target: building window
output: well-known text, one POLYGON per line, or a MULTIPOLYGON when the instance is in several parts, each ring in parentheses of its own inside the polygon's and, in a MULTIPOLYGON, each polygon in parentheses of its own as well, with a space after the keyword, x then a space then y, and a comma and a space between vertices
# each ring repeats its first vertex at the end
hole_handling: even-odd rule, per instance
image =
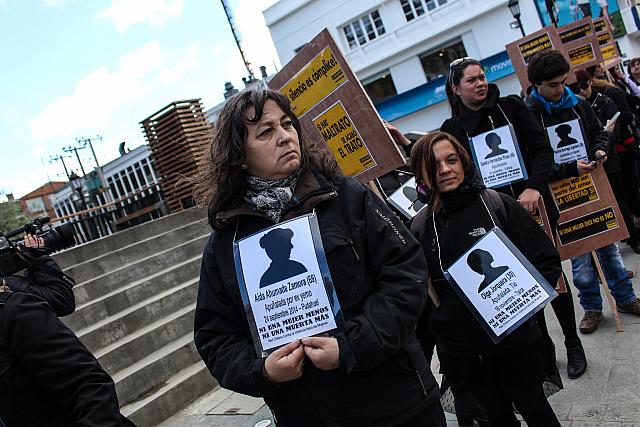
POLYGON ((397 95, 397 91, 390 73, 387 70, 382 73, 364 80, 361 82, 364 88, 373 103, 376 104, 397 95))
POLYGON ((420 56, 420 58, 427 81, 431 81, 447 75, 449 71, 449 64, 455 59, 467 56, 467 53, 461 40, 444 47, 434 50, 420 56))
POLYGON ((431 11, 442 5, 446 4, 448 0, 401 0, 400 3, 405 16, 405 18, 408 22, 422 15, 427 11, 431 11))
POLYGON ((354 49, 367 43, 386 33, 381 17, 378 11, 376 10, 353 21, 342 28, 350 48, 354 49))

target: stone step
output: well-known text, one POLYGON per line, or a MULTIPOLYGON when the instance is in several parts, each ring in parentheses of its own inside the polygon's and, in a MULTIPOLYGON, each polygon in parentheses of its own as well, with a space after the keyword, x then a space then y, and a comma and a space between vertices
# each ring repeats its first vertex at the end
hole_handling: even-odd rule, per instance
POLYGON ((159 218, 155 220, 147 222, 90 242, 70 248, 54 255, 54 259, 64 268, 68 267, 93 258, 100 255, 148 238, 153 236, 195 221, 206 221, 206 209, 193 208, 159 218))
POLYGON ((199 255, 184 262, 171 266, 152 275, 136 281, 82 304, 78 304, 74 313, 62 319, 67 326, 76 331, 86 328, 115 314, 156 295, 172 287, 177 283, 183 283, 199 276, 201 256, 199 255))
POLYGON ((208 235, 203 235, 190 241, 179 244, 174 247, 123 266, 117 269, 94 278, 86 282, 77 284, 74 288, 74 292, 77 304, 81 305, 114 291, 115 290, 124 287, 133 282, 150 276, 155 273, 166 269, 170 266, 183 262, 202 254, 204 246, 208 238, 208 235))
POLYGON ((176 286, 138 303, 112 316, 106 318, 84 329, 79 330, 77 334, 81 341, 92 351, 107 346, 144 327, 168 315, 181 308, 194 303, 196 299, 198 283, 197 278, 176 286))
POLYGON ((65 269, 64 272, 75 279, 76 283, 83 283, 93 278, 114 270, 122 266, 150 256, 161 251, 166 250, 180 243, 192 240, 200 236, 209 234, 210 230, 208 226, 200 222, 193 222, 177 228, 172 229, 166 232, 131 244, 112 251, 108 252, 65 269))
POLYGON ((151 390, 155 389, 177 372, 201 360, 193 341, 193 333, 191 332, 154 352, 132 365, 113 375, 113 379, 116 385, 116 389, 121 405, 128 404, 136 400, 151 390))
POLYGON ((170 417, 200 396, 219 387, 217 383, 210 374, 204 363, 200 361, 178 372, 167 380, 161 386, 145 397, 122 407, 121 412, 130 419, 139 427, 148 427, 155 426, 170 417))
POLYGON ((138 362, 154 352, 189 333, 193 333, 193 327, 195 308, 195 302, 178 310, 140 329, 105 347, 92 351, 101 365, 109 374, 113 375, 138 362))

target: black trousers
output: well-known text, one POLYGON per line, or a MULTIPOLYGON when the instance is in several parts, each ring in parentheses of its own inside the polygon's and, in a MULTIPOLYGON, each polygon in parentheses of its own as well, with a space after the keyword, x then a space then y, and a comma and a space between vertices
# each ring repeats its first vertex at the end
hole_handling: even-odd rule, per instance
POLYGON ((397 426, 398 427, 446 427, 446 419, 439 399, 438 399, 423 411, 410 420, 397 426))
POLYGON ((478 358, 466 358, 443 355, 440 360, 444 373, 451 382, 452 388, 459 387, 470 389, 483 405, 492 426, 508 427, 521 425, 514 414, 513 407, 517 409, 529 427, 556 427, 561 425, 544 394, 542 386, 544 375, 544 360, 537 342, 514 353, 497 356, 485 356, 478 358))
POLYGON ((567 293, 558 293, 558 297, 551 301, 551 305, 561 327, 565 340, 565 347, 573 347, 579 345, 581 342, 577 333, 574 303, 571 291, 571 286, 563 272, 564 279, 567 286, 567 293))

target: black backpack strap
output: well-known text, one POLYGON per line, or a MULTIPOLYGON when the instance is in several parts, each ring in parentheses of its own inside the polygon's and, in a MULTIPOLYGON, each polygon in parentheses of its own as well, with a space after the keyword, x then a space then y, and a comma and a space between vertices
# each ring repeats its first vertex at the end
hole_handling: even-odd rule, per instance
POLYGON ((490 212, 490 214, 496 223, 497 226, 503 229, 507 221, 507 217, 505 205, 500 195, 497 191, 490 189, 485 189, 481 192, 481 196, 485 202, 490 212))

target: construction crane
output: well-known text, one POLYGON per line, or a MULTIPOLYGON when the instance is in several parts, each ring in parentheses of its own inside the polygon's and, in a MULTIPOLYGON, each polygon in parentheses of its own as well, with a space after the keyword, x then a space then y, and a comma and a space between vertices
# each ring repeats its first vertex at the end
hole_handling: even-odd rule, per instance
POLYGON ((255 77, 253 71, 251 70, 250 63, 247 59, 245 54, 241 46, 241 38, 240 33, 236 26, 234 22, 233 13, 227 1, 225 0, 221 0, 222 4, 234 37, 236 43, 240 53, 245 66, 248 73, 249 82, 255 82, 255 77))

